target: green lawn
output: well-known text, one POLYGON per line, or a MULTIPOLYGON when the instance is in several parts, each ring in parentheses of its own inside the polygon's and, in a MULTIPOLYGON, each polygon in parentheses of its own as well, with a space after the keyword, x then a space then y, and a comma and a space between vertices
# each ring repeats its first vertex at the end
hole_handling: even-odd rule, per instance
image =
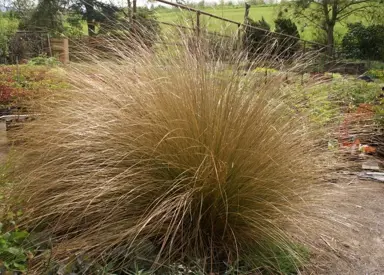
MULTIPOLYGON (((193 26, 196 21, 196 17, 195 13, 176 9, 158 9, 157 14, 159 21, 173 23, 183 25, 193 26)), ((207 7, 202 9, 203 11, 239 22, 244 22, 244 6, 217 6, 215 7, 207 7)), ((262 6, 252 6, 250 10, 249 17, 255 20, 260 20, 263 16, 270 25, 273 30, 274 28, 274 21, 277 17, 279 10, 279 5, 266 5, 262 6)), ((228 33, 233 31, 236 29, 236 25, 228 23, 202 15, 201 18, 202 25, 207 27, 211 31, 224 32, 228 33)), ((298 26, 302 39, 313 40, 314 38, 313 34, 314 30, 312 27, 307 27, 303 28, 303 23, 294 20, 298 26)), ((336 41, 340 42, 343 35, 347 32, 346 24, 337 24, 335 30, 335 35, 336 41)), ((354 16, 351 16, 346 22, 354 22, 361 21, 361 19, 354 16)))

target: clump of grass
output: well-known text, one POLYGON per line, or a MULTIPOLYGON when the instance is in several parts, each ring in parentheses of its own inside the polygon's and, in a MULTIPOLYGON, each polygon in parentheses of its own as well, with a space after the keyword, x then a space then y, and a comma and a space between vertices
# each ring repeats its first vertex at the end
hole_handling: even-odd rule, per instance
MULTIPOLYGON (((276 74, 265 80, 250 74, 244 76, 234 64, 242 64, 242 58, 234 59, 230 68, 219 61, 209 62, 198 54, 172 50, 172 57, 160 58, 142 48, 139 53, 127 52, 116 46, 119 58, 116 62, 96 59, 91 63, 74 65, 67 74, 72 88, 61 94, 53 94, 42 102, 40 118, 27 124, 16 139, 23 141, 13 148, 22 156, 15 162, 11 175, 15 184, 11 198, 24 208, 24 223, 35 231, 43 232, 52 238, 52 257, 58 261, 65 261, 79 251, 99 261, 113 259, 117 268, 131 265, 137 258, 149 260, 154 268, 169 263, 200 260, 206 271, 218 271, 224 263, 240 263, 252 270, 264 270, 281 272, 279 258, 272 255, 287 255, 299 266, 301 254, 293 246, 288 230, 305 207, 305 199, 319 171, 313 164, 315 149, 304 119, 292 111, 280 90, 284 78, 276 74)), ((263 65, 264 59, 254 61, 263 65)))

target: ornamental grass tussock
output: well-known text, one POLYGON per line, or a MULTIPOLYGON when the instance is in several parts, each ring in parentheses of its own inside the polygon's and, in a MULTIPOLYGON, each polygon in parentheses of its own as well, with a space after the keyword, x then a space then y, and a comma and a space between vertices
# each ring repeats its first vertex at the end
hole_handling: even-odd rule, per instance
MULTIPOLYGON (((70 65, 66 70, 66 77, 71 86, 63 92, 53 93, 42 100, 39 109, 40 118, 28 123, 13 137, 19 141, 13 149, 17 156, 10 174, 15 185, 9 197, 24 210, 23 224, 31 231, 50 237, 52 249, 52 260, 64 262, 79 252, 98 262, 113 261, 116 269, 131 266, 140 258, 155 269, 168 264, 195 262, 199 261, 206 272, 219 272, 226 266, 237 263, 248 270, 262 270, 274 273, 282 272, 281 257, 300 267, 302 253, 295 247, 298 242, 290 229, 299 227, 316 189, 320 171, 315 162, 318 152, 306 119, 292 109, 286 95, 289 86, 277 72, 265 80, 254 74, 241 72, 243 55, 236 53, 230 62, 217 58, 208 60, 201 47, 194 47, 194 54, 184 48, 174 49, 165 57, 143 47, 135 50, 115 46, 114 58, 107 59, 94 56, 92 61, 70 65)), ((252 67, 264 66, 265 59, 261 56, 252 67)), ((36 271, 43 267, 36 264, 36 271)))

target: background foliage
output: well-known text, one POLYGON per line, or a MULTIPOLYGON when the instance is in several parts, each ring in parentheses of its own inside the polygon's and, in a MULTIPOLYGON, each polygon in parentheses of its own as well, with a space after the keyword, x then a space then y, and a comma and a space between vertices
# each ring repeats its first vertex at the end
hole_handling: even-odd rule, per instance
POLYGON ((377 25, 365 26, 360 23, 348 24, 348 32, 344 37, 342 41, 342 45, 343 51, 346 57, 350 58, 368 60, 379 60, 384 61, 384 25, 377 25))

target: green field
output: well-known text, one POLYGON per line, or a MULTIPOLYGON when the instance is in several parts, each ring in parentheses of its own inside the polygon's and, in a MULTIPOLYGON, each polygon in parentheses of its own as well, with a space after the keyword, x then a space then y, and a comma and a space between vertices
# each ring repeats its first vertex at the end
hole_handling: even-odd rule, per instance
MULTIPOLYGON (((196 21, 196 16, 194 12, 190 12, 173 8, 174 9, 158 9, 156 13, 159 21, 184 25, 193 26, 196 21)), ((244 6, 217 6, 215 7, 206 7, 201 9, 204 11, 219 16, 239 22, 244 22, 244 6)), ((280 5, 264 5, 262 6, 252 6, 250 10, 249 17, 254 20, 259 20, 263 18, 271 25, 272 31, 274 28, 274 21, 278 16, 280 5)), ((202 15, 201 18, 202 25, 211 31, 229 33, 235 31, 236 25, 206 16, 202 15)), ((303 27, 303 23, 294 20, 298 26, 301 38, 309 40, 314 40, 314 30, 311 26, 303 27)), ((346 24, 337 24, 335 30, 335 38, 337 42, 340 42, 347 29, 346 24)), ((361 21, 363 19, 352 16, 345 23, 361 21)))
MULTIPOLYGON (((239 22, 244 22, 244 7, 240 6, 217 6, 215 7, 207 7, 202 9, 203 11, 232 20, 239 22)), ((158 19, 164 22, 180 23, 183 18, 191 19, 191 17, 195 17, 195 13, 181 10, 177 9, 161 9, 157 11, 158 19)), ((251 7, 249 16, 253 19, 259 20, 263 17, 269 22, 273 24, 273 20, 277 15, 279 6, 275 5, 269 6, 251 7)), ((223 27, 226 27, 226 23, 216 19, 210 18, 203 15, 201 19, 205 20, 208 25, 216 30, 218 30, 223 27)))

